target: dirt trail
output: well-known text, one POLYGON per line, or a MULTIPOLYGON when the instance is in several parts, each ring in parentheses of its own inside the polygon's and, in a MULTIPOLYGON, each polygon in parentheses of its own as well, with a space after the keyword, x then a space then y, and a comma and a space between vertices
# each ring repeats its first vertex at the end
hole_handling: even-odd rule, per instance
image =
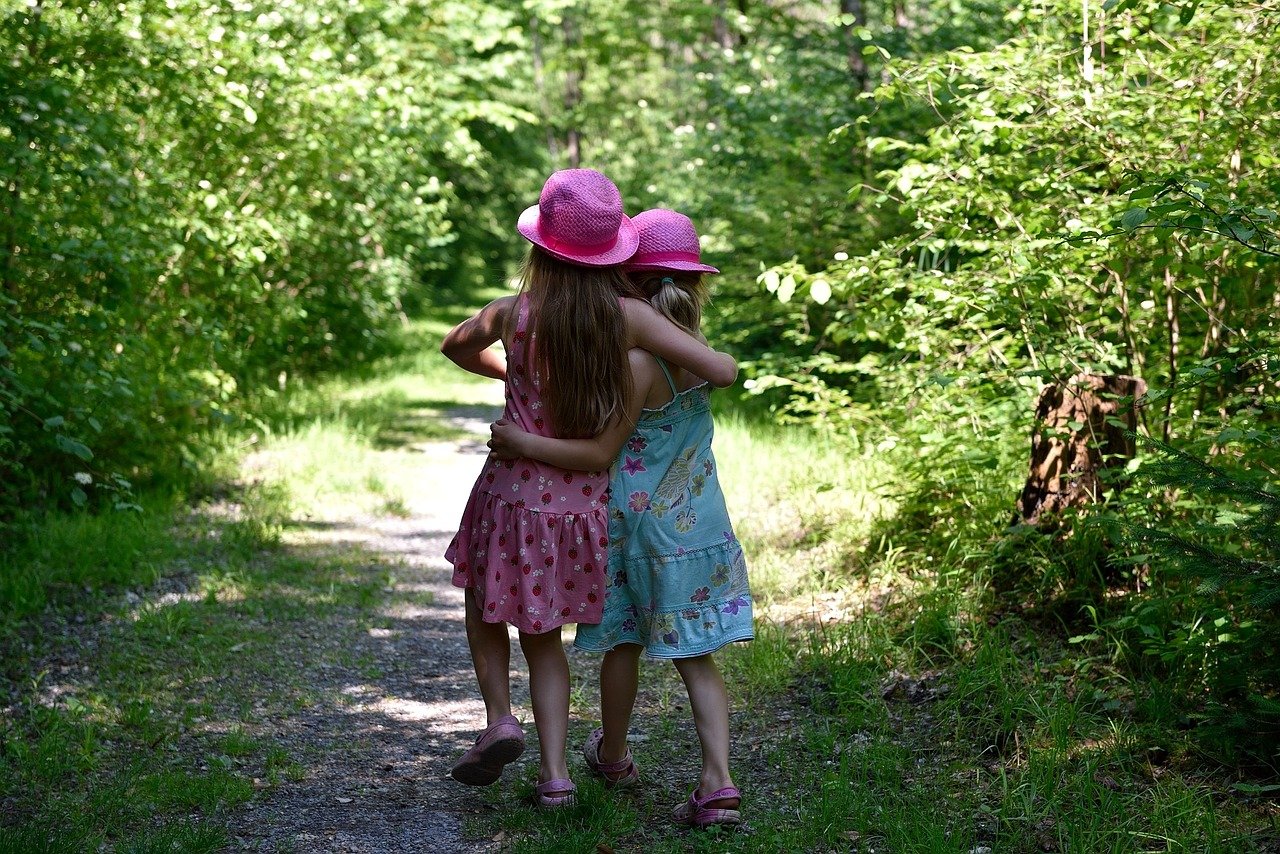
MULTIPOLYGON (((332 549, 358 548, 392 566, 394 578, 377 607, 380 626, 349 631, 353 626, 314 623, 314 637, 280 638, 283 646, 323 643, 326 635, 348 638, 344 654, 309 666, 307 676, 320 702, 296 714, 259 722, 258 735, 285 746, 307 769, 301 780, 285 780, 233 816, 231 830, 238 849, 271 851, 400 852, 469 852, 491 850, 484 845, 463 840, 465 814, 485 808, 482 796, 447 779, 450 764, 470 742, 485 719, 466 648, 461 591, 450 585, 450 568, 442 557, 484 456, 483 439, 497 408, 478 407, 450 412, 448 420, 476 435, 474 441, 417 443, 404 448, 399 455, 422 487, 406 497, 407 516, 354 518, 320 526, 306 535, 308 541, 332 549)), ((527 679, 517 643, 513 645, 513 691, 519 714, 528 721, 527 679)), ((519 762, 536 761, 531 748, 519 762)), ((299 659, 317 660, 313 653, 299 659)))

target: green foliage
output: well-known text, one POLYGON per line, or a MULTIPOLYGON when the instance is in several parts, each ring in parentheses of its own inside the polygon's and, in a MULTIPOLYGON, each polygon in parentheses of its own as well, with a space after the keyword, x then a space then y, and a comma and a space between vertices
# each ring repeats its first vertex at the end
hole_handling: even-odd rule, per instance
MULTIPOLYGON (((1270 71, 1280 40, 1273 4, 1132 1, 985 3, 921 0, 891 4, 445 0, 221 4, 212 0, 126 0, 120 3, 36 2, 0 6, 0 279, 0 516, 15 553, 37 558, 2 566, 0 604, 30 612, 63 587, 144 581, 152 565, 118 521, 69 526, 50 541, 74 544, 81 569, 51 571, 19 507, 138 511, 135 485, 199 483, 243 426, 286 445, 300 505, 339 495, 405 513, 410 491, 380 469, 386 452, 439 412, 438 373, 408 379, 384 360, 406 315, 426 310, 443 327, 459 319, 440 303, 504 279, 514 246, 511 224, 551 166, 601 167, 620 184, 629 209, 674 206, 697 220, 708 260, 724 268, 707 332, 740 356, 753 409, 821 428, 823 460, 845 457, 843 476, 821 474, 821 487, 843 494, 852 479, 876 481, 854 522, 823 509, 743 531, 753 545, 797 548, 824 568, 810 586, 870 586, 879 572, 966 597, 965 609, 994 606, 1042 616, 1134 673, 1161 681, 1160 713, 1264 721, 1270 689, 1269 565, 1261 505, 1216 487, 1197 459, 1270 496, 1276 465, 1273 361, 1277 337, 1280 79, 1270 71), (1143 470, 1103 513, 1145 529, 1139 543, 1079 525, 1063 537, 1009 526, 1038 390, 1078 372, 1135 374, 1149 383, 1139 428, 1183 468, 1159 482, 1143 470), (313 376, 339 370, 395 372, 374 395, 353 398, 313 376), (84 545, 119 525, 121 548, 102 555, 84 545), (325 471, 335 452, 361 463, 348 481, 325 471), (1221 680, 1238 662, 1258 679, 1242 687, 1221 680)), ((898 641, 938 667, 965 654, 964 613, 941 596, 898 641)), ((771 553, 760 591, 788 593, 789 561, 771 553)), ((231 534, 250 544, 276 535, 273 523, 231 534)), ((739 441, 745 472, 761 445, 739 441)), ((760 664, 762 684, 786 676, 760 664)))
POLYGON ((242 415, 246 393, 308 371, 365 361, 383 349, 406 303, 420 303, 446 288, 474 284, 478 264, 503 266, 522 168, 506 165, 495 182, 497 158, 528 162, 534 137, 522 135, 532 116, 513 100, 504 82, 518 64, 521 35, 511 11, 480 3, 278 3, 229 6, 197 0, 169 3, 141 0, 122 4, 37 3, 6 6, 0 14, 0 51, 13 59, 0 68, 0 437, 0 515, 30 501, 125 506, 132 483, 199 465, 206 432, 242 415))
POLYGON ((1204 743, 1229 759, 1245 758, 1274 768, 1280 748, 1280 671, 1273 655, 1280 646, 1280 624, 1275 607, 1280 598, 1280 500, 1257 453, 1275 448, 1278 438, 1274 429, 1229 428, 1196 446, 1197 453, 1149 440, 1153 453, 1138 470, 1135 485, 1170 497, 1156 506, 1158 517, 1151 519, 1152 500, 1127 498, 1115 523, 1134 550, 1123 562, 1146 570, 1161 595, 1136 598, 1127 612, 1114 618, 1109 629, 1125 637, 1138 666, 1158 674, 1174 690, 1181 692, 1183 707, 1201 723, 1204 743), (1217 452, 1208 463, 1199 454, 1206 445, 1217 452))

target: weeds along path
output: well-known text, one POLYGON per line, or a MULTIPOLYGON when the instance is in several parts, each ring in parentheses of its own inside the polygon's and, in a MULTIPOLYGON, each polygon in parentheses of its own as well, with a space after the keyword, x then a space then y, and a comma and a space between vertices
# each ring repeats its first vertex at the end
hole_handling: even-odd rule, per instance
MULTIPOLYGON (((450 584, 451 569, 442 558, 485 453, 484 438, 498 407, 475 406, 444 410, 439 421, 466 437, 445 441, 414 441, 411 433, 365 462, 375 466, 364 484, 394 494, 374 513, 317 507, 319 518, 303 519, 287 536, 287 547, 340 557, 360 554, 376 577, 376 587, 355 607, 301 622, 275 639, 282 649, 296 650, 299 663, 312 659, 304 692, 315 701, 306 708, 261 719, 254 735, 278 744, 296 758, 302 768, 244 806, 231 818, 231 833, 243 846, 259 850, 314 850, 358 852, 485 850, 464 838, 465 814, 487 808, 480 793, 460 798, 459 787, 448 778, 448 769, 484 722, 484 709, 475 688, 466 642, 461 591, 450 584), (316 648, 329 648, 335 656, 314 662, 316 648)), ((518 644, 513 644, 513 688, 519 713, 527 719, 527 684, 518 644)), ((274 465, 268 450, 266 460, 248 460, 247 470, 274 465)), ((330 464, 338 469, 352 461, 335 457, 330 464)))

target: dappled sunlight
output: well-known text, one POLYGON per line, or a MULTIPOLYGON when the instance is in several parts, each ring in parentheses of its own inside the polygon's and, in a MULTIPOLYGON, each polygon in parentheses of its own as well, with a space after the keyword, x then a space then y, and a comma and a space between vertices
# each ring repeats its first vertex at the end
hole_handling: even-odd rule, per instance
POLYGON ((468 741, 472 739, 477 731, 477 723, 475 717, 475 703, 471 701, 445 701, 425 702, 403 698, 385 697, 370 703, 361 713, 371 712, 384 715, 396 720, 409 722, 430 723, 430 731, 456 734, 468 741))

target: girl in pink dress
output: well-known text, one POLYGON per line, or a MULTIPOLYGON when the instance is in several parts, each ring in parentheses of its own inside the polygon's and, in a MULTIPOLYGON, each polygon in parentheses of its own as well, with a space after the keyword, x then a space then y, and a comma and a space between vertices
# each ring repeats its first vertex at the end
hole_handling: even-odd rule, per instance
MULTIPOLYGON (((637 249, 636 229, 622 211, 620 194, 604 174, 580 168, 551 175, 538 202, 521 216, 517 229, 533 244, 524 265, 520 294, 495 300, 447 335, 441 350, 464 369, 506 381, 505 419, 534 434, 565 439, 594 436, 624 416, 630 382, 628 350, 640 346, 723 387, 737 377, 733 357, 714 351, 660 315, 642 299, 618 299, 633 289, 619 267, 637 249), (506 359, 489 347, 500 339, 505 346, 506 359)), ((541 755, 536 795, 540 806, 555 807, 571 804, 575 788, 568 775, 565 753, 569 698, 568 666, 560 636, 564 623, 601 621, 608 551, 608 472, 576 472, 526 459, 501 461, 490 457, 478 478, 446 557, 454 567, 453 584, 465 589, 467 635, 478 683, 486 706, 487 728, 453 768, 452 777, 468 785, 490 785, 523 750, 524 734, 511 712, 507 623, 516 626, 529 669, 530 690, 541 755)))

